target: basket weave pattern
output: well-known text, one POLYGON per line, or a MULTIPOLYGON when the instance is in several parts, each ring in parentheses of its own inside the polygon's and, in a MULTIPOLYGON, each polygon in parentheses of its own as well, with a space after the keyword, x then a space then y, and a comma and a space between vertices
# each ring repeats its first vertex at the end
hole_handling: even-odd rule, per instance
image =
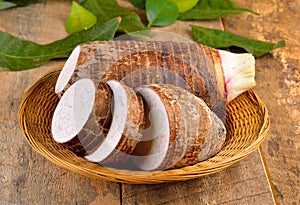
POLYGON ((28 142, 34 150, 49 160, 60 166, 68 169, 88 177, 111 181, 127 183, 140 183, 147 184, 177 181, 191 179, 218 172, 246 157, 260 145, 266 136, 270 125, 268 113, 266 107, 256 94, 251 89, 239 96, 227 105, 227 110, 226 123, 227 133, 225 145, 221 151, 215 156, 207 160, 194 165, 181 168, 162 171, 152 171, 154 172, 121 170, 105 167, 88 161, 83 158, 77 156, 61 144, 54 141, 51 134, 51 121, 56 106, 59 100, 54 91, 54 87, 60 71, 53 71, 40 79, 27 91, 22 101, 19 113, 19 118, 22 131, 28 142))

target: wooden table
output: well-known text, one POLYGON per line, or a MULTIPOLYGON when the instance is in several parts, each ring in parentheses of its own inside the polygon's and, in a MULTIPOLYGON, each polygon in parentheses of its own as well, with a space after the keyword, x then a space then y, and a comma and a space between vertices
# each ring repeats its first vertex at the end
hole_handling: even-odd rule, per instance
MULTIPOLYGON (((0 204, 273 204, 277 202, 281 204, 300 204, 299 168, 300 162, 299 146, 300 122, 300 61, 299 52, 300 32, 299 24, 300 16, 296 15, 300 7, 300 3, 295 0, 284 2, 277 0, 271 1, 247 1, 237 0, 238 5, 250 8, 260 13, 260 17, 250 14, 243 14, 225 18, 221 21, 213 21, 193 23, 216 28, 224 28, 228 31, 257 39, 271 41, 286 40, 287 44, 286 48, 276 50, 256 60, 256 75, 257 85, 255 90, 268 107, 271 119, 271 130, 268 138, 259 149, 253 152, 249 157, 219 173, 192 180, 182 182, 152 185, 132 185, 101 181, 87 178, 57 166, 34 152, 23 137, 19 127, 17 115, 21 100, 25 92, 37 79, 57 65, 63 64, 64 60, 50 62, 40 68, 19 72, 0 71, 1 88, 0 93, 0 166, 0 204)), ((8 32, 21 38, 39 43, 48 43, 62 38, 67 35, 64 29, 70 6, 70 2, 60 1, 51 1, 42 3, 33 4, 25 8, 16 8, 0 11, 0 31, 8 32)), ((164 29, 187 36, 189 23, 177 22, 176 25, 164 29)))

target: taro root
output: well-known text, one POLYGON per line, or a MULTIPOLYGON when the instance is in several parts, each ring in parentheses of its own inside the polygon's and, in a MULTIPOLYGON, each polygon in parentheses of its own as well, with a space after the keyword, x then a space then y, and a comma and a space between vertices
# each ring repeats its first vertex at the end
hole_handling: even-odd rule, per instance
POLYGON ((59 94, 63 93, 69 86, 77 80, 83 78, 91 78, 96 84, 100 81, 114 80, 123 81, 128 87, 135 88, 140 85, 153 84, 172 84, 183 88, 191 92, 198 97, 202 98, 209 107, 216 113, 218 117, 224 120, 225 116, 225 105, 237 96, 255 85, 254 77, 255 73, 254 64, 254 57, 250 54, 235 54, 215 49, 199 44, 191 42, 185 43, 166 41, 135 41, 122 41, 92 42, 78 46, 70 56, 71 60, 67 62, 62 70, 54 90, 59 94))
POLYGON ((145 128, 142 132, 143 137, 141 141, 135 149, 133 160, 137 166, 143 170, 158 170, 191 165, 211 157, 220 151, 225 141, 226 135, 225 127, 221 120, 212 112, 202 99, 183 89, 173 85, 153 84, 151 85, 144 85, 136 88, 136 92, 142 96, 144 102, 146 123, 145 128))
POLYGON ((104 163, 119 162, 127 160, 128 154, 132 153, 137 144, 140 140, 141 136, 139 132, 143 119, 143 105, 141 97, 135 94, 133 90, 122 83, 112 80, 106 83, 101 83, 96 87, 93 81, 89 79, 80 79, 69 87, 64 94, 58 104, 53 115, 52 126, 52 134, 56 142, 63 143, 75 153, 79 153, 87 159, 94 162, 104 163), (101 125, 99 115, 105 116, 110 115, 112 119, 108 132, 101 125), (109 110, 106 114, 103 109, 109 110), (111 110, 107 109, 111 105, 111 110), (102 93, 101 97, 98 93, 102 93), (107 90, 106 84, 109 88, 107 90))
MULTIPOLYGON (((255 85, 254 77, 255 73, 254 64, 254 57, 250 54, 235 54, 207 47, 203 45, 191 42, 151 41, 131 41, 93 42, 81 45, 75 48, 61 71, 55 87, 55 92, 62 97, 61 102, 71 88, 81 79, 90 80, 86 89, 102 90, 98 86, 98 82, 108 82, 114 102, 104 103, 109 98, 107 94, 104 99, 99 99, 86 104, 93 111, 81 125, 66 124, 76 131, 71 132, 63 131, 63 137, 55 135, 64 139, 73 150, 80 150, 77 145, 83 142, 88 143, 89 149, 83 154, 88 160, 105 164, 126 160, 138 143, 133 159, 140 168, 146 170, 153 170, 184 166, 196 163, 212 156, 220 150, 225 139, 225 129, 222 123, 225 119, 225 105, 237 96, 255 85), (142 135, 137 131, 142 126, 143 116, 143 104, 139 95, 143 95, 146 114, 150 119, 145 118, 146 129, 142 130, 143 136, 142 142, 137 143, 142 135), (86 130, 92 133, 88 139, 84 132, 86 130), (138 95, 134 94, 129 88, 137 90, 138 95), (84 140, 78 139, 83 131, 84 140), (100 114, 102 121, 95 120, 100 114), (131 97, 125 97, 129 92, 131 97), (121 94, 115 90, 122 90, 121 94), (109 109, 111 104, 114 109, 109 109), (118 100, 119 106, 115 105, 118 100), (139 120, 135 121, 134 116, 139 120)), ((58 128, 60 119, 74 115, 60 109, 64 113, 55 121, 58 128)), ((83 92, 83 96, 88 94, 83 92)))

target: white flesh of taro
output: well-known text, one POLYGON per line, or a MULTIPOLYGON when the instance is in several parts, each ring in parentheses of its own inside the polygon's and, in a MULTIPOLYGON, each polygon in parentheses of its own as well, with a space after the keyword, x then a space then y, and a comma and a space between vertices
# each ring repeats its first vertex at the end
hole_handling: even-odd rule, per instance
POLYGON ((227 102, 229 102, 245 91, 255 86, 255 60, 252 54, 245 53, 241 54, 237 54, 221 50, 218 50, 221 60, 224 78, 225 80, 225 84, 227 95, 227 102))
POLYGON ((92 111, 94 105, 95 95, 95 87, 93 81, 88 79, 81 79, 73 84, 66 92, 61 99, 58 104, 54 112, 52 123, 52 134, 55 140, 60 143, 64 143, 67 142, 76 136, 82 129, 89 118, 92 111))
POLYGON ((85 156, 85 158, 93 162, 100 162, 104 160, 106 158, 114 151, 118 144, 121 139, 122 135, 124 131, 127 118, 128 106, 128 101, 125 89, 123 88, 119 82, 112 80, 107 82, 107 83, 110 87, 113 93, 114 102, 112 106, 113 114, 111 125, 111 126, 107 135, 105 139, 100 146, 96 151, 89 155, 85 156))
POLYGON ((136 165, 143 170, 154 170, 158 168, 165 158, 169 146, 170 134, 169 122, 167 112, 165 107, 159 96, 151 89, 143 87, 139 87, 136 91, 138 93, 142 96, 149 109, 149 113, 148 116, 151 123, 150 127, 142 131, 142 140, 136 148, 137 152, 143 156, 134 156, 133 160, 136 165), (151 143, 151 146, 147 146, 147 143, 151 143))
POLYGON ((60 93, 61 93, 69 82, 76 68, 80 52, 80 46, 77 46, 72 52, 66 62, 63 68, 62 69, 55 86, 55 93, 59 94, 60 93))

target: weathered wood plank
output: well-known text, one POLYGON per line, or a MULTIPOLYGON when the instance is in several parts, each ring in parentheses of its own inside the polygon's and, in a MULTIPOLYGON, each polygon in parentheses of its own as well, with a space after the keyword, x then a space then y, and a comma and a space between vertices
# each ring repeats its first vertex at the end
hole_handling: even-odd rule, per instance
POLYGON ((281 1, 277 0, 271 1, 247 1, 237 0, 238 5, 250 8, 260 13, 259 16, 248 14, 239 15, 226 18, 225 23, 227 30, 238 34, 257 39, 275 42, 281 40, 286 40, 286 47, 272 51, 272 52, 256 60, 257 73, 256 77, 257 83, 255 90, 261 97, 267 106, 270 114, 271 122, 270 134, 266 141, 262 144, 262 149, 265 156, 266 160, 279 204, 300 204, 300 150, 299 152, 300 139, 300 59, 299 55, 300 51, 300 27, 299 23, 300 17, 298 13, 300 6, 299 1, 295 0, 289 1, 281 1))
POLYGON ((52 2, 38 3, 34 3, 27 7, 18 7, 0 11, 0 31, 8 32, 13 35, 23 39, 33 41, 37 43, 44 44, 53 42, 53 41, 61 39, 67 36, 64 26, 67 19, 70 7, 70 2, 62 2, 50 1, 52 2))
POLYGON ((257 166, 260 162, 260 157, 258 152, 256 151, 248 158, 234 165, 219 173, 203 177, 198 179, 168 184, 150 185, 123 185, 122 194, 122 204, 181 204, 183 205, 188 204, 274 204, 270 192, 269 185, 266 181, 265 171, 262 166, 257 166))
MULTIPOLYGON (((120 186, 116 183, 112 183, 89 179, 57 166, 34 152, 28 144, 22 134, 19 125, 17 114, 22 97, 27 89, 40 77, 53 68, 64 63, 64 61, 53 61, 41 67, 31 70, 19 72, 0 72, 1 85, 0 94, 0 148, 1 152, 0 161, 0 204, 120 204, 120 186)), ((34 4, 25 8, 19 8, 2 11, 0 13, 0 30, 8 32, 27 40, 32 40, 39 43, 48 43, 66 36, 64 29, 64 23, 67 16, 70 3, 64 2, 51 2, 47 3, 34 4)))

